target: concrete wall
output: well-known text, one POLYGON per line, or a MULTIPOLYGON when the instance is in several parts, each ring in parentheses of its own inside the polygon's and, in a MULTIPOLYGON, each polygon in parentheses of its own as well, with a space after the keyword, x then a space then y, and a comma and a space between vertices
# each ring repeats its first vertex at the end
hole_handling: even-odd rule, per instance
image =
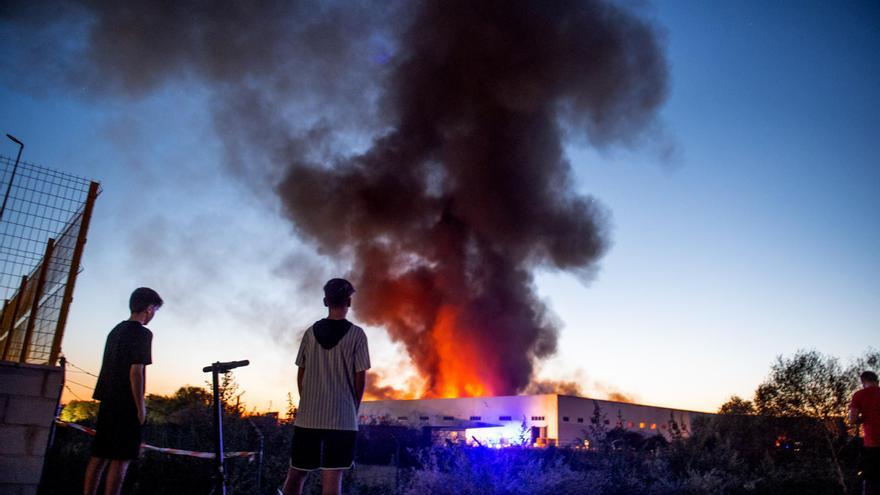
POLYGON ((0 361, 0 493, 13 495, 36 494, 39 483, 50 430, 54 419, 63 384, 63 373, 60 367, 21 364, 0 361))

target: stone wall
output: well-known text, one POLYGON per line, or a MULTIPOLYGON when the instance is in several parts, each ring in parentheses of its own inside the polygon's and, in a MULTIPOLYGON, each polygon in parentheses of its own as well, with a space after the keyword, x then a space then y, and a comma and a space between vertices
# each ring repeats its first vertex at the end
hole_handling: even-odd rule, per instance
POLYGON ((36 494, 42 472, 44 457, 50 432, 63 386, 63 373, 60 367, 31 365, 0 361, 0 494, 21 495, 36 494))

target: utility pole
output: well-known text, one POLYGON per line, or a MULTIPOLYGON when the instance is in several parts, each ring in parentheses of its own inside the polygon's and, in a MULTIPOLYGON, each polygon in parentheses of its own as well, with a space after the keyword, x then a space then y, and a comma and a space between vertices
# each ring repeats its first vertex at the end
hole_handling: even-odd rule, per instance
POLYGON ((11 189, 17 170, 24 146, 22 142, 13 136, 7 133, 6 136, 12 141, 19 145, 19 149, 12 173, 8 183, 2 204, 0 207, 0 221, 2 221, 3 216, 11 189))

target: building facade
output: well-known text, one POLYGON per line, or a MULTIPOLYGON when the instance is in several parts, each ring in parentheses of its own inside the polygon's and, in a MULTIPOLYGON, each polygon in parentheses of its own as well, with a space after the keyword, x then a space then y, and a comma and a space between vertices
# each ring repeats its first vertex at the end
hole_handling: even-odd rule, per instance
POLYGON ((555 394, 407 400, 366 401, 360 406, 360 420, 361 424, 389 424, 431 431, 436 441, 449 441, 498 447, 509 445, 557 446, 579 448, 588 447, 588 432, 593 417, 608 430, 620 427, 628 431, 636 431, 648 436, 660 435, 670 440, 676 430, 687 436, 694 419, 707 413, 555 394))

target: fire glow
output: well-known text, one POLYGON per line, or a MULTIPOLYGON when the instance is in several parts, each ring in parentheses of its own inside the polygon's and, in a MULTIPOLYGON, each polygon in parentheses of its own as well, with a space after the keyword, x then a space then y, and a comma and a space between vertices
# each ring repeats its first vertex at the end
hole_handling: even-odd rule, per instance
MULTIPOLYGON (((595 146, 629 142, 656 124, 655 115, 666 94, 666 63, 652 26, 609 2, 590 0, 550 2, 420 2, 397 39, 387 75, 380 84, 384 132, 363 152, 322 161, 308 148, 292 157, 277 190, 287 216, 296 224, 298 232, 323 253, 351 258, 350 278, 359 291, 354 301, 355 316, 361 323, 386 329, 392 341, 401 344, 422 382, 399 391, 387 383, 370 386, 368 398, 444 398, 518 394, 533 383, 536 363, 557 352, 558 329, 554 317, 535 292, 533 272, 540 268, 589 274, 606 249, 605 212, 595 200, 575 190, 571 166, 564 152, 566 136, 579 135, 595 146)), ((302 150, 302 143, 284 149, 302 150)), ((315 149, 328 144, 317 139, 315 149)))
POLYGON ((455 311, 452 307, 444 306, 439 311, 437 320, 431 332, 437 353, 438 365, 437 375, 432 388, 422 395, 426 398, 447 398, 496 395, 493 377, 485 372, 495 369, 485 361, 490 358, 488 351, 480 352, 479 347, 468 342, 469 338, 474 333, 457 325, 455 311))

